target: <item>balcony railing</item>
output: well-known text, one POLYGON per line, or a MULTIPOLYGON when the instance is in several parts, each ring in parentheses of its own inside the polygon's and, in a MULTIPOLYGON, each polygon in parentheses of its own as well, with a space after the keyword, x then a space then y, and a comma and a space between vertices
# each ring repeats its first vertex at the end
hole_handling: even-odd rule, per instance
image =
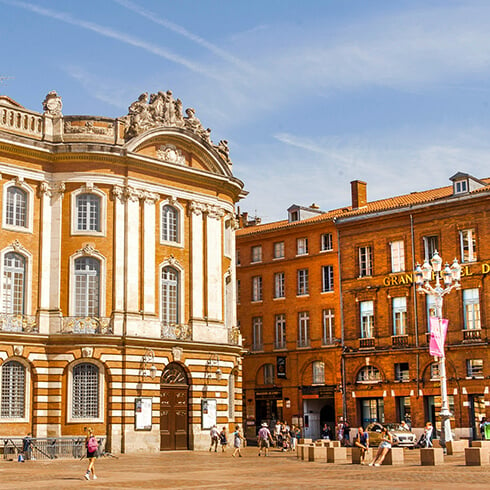
POLYGON ((109 335, 113 334, 113 327, 111 318, 101 317, 63 317, 62 322, 61 333, 68 334, 88 334, 109 335))
POLYGON ((481 337, 481 329, 470 329, 466 330, 463 330, 463 341, 467 342, 471 342, 476 341, 478 342, 482 340, 481 337))
POLYGON ((240 345, 240 339, 241 335, 240 330, 238 327, 231 327, 228 332, 228 338, 229 344, 236 345, 240 345))
POLYGON ((392 337, 392 346, 395 347, 404 347, 408 346, 408 335, 395 335, 393 336, 392 337))
POLYGON ((38 333, 39 329, 37 322, 36 316, 17 314, 0 313, 0 331, 7 332, 37 333, 38 333))
POLYGON ((375 338, 362 338, 360 339, 359 340, 359 348, 362 349, 371 349, 375 348, 375 338))
POLYGON ((187 341, 192 341, 192 326, 183 324, 171 324, 163 322, 161 324, 161 337, 164 339, 187 341))

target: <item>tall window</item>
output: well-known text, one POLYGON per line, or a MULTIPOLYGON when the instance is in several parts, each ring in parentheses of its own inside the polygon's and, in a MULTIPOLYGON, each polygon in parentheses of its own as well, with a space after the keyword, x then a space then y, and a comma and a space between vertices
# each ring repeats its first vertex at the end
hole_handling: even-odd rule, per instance
POLYGON ((297 271, 297 295, 305 295, 309 293, 308 269, 301 269, 297 271))
POLYGON ((285 250, 283 241, 279 242, 275 242, 273 246, 274 247, 274 251, 273 256, 275 259, 282 258, 284 258, 285 254, 284 250, 285 250))
POLYGON ((393 319, 393 335, 397 336, 406 334, 407 314, 407 304, 406 297, 397 297, 392 299, 393 319))
POLYGON ((468 359, 466 362, 467 371, 467 375, 468 377, 479 378, 483 378, 483 360, 481 359, 468 359))
POLYGON ((360 303, 361 334, 361 338, 374 338, 374 306, 373 301, 364 301, 360 303))
POLYGON ((308 254, 308 239, 306 238, 298 238, 297 241, 297 255, 303 255, 308 254))
POLYGON ((26 228, 27 226, 27 212, 28 208, 27 201, 27 193, 23 190, 14 186, 12 186, 7 188, 6 205, 6 224, 8 225, 26 228))
POLYGON ((428 295, 427 293, 426 297, 426 301, 427 323, 427 332, 430 332, 430 318, 433 317, 437 316, 436 313, 436 300, 434 296, 432 295, 428 295))
POLYGON ((305 347, 309 346, 309 312, 300 312, 298 315, 298 347, 305 347))
POLYGON ((172 206, 167 204, 161 207, 161 240, 168 242, 179 242, 179 210, 172 206))
POLYGON ((405 270, 405 260, 404 245, 404 241, 400 240, 401 241, 395 241, 390 243, 391 255, 391 269, 393 273, 401 272, 405 270))
POLYGON ((252 301, 262 301, 263 297, 262 292, 262 277, 260 276, 256 276, 252 277, 252 301))
POLYGON ((286 319, 285 314, 279 314, 275 316, 275 349, 282 349, 286 348, 286 319))
POLYGON ((324 362, 320 361, 314 361, 312 365, 312 384, 324 384, 325 382, 325 366, 324 362))
POLYGON ((425 260, 430 260, 436 251, 440 251, 439 246, 439 239, 437 235, 432 235, 428 236, 424 236, 423 238, 424 252, 424 256, 425 260))
POLYGON ((364 247, 359 247, 359 267, 360 277, 371 276, 373 272, 372 263, 372 250, 370 246, 364 247))
POLYGON ((322 266, 322 292, 330 292, 334 290, 334 273, 333 266, 328 265, 330 266, 322 266))
POLYGON ((381 382, 381 373, 376 367, 372 366, 364 366, 359 372, 357 378, 357 382, 381 382))
POLYGON ((72 418, 77 419, 94 419, 99 418, 99 369, 96 365, 89 363, 80 363, 73 367, 72 378, 72 418))
POLYGON ((100 224, 100 207, 101 199, 98 195, 87 193, 79 194, 76 198, 76 206, 77 218, 76 231, 93 231, 97 232, 101 231, 100 224))
POLYGON ((479 294, 479 288, 473 289, 464 289, 463 292, 464 318, 464 329, 467 330, 480 329, 481 327, 480 311, 479 294))
POLYGON ((0 414, 1 418, 25 418, 26 382, 26 369, 19 361, 7 361, 2 365, 1 372, 2 377, 1 384, 1 401, 0 414))
POLYGON ((274 365, 270 363, 269 364, 265 364, 263 368, 264 378, 264 384, 274 384, 274 365))
POLYGON ((260 245, 256 246, 253 246, 251 250, 251 261, 252 263, 261 262, 262 260, 262 246, 260 245))
POLYGON ((284 298, 285 296, 285 274, 284 272, 274 273, 274 297, 277 298, 284 298))
POLYGON ((477 260, 476 231, 473 229, 460 230, 461 261, 465 263, 478 261, 477 260))
POLYGON ((335 321, 334 310, 332 309, 323 309, 323 326, 322 345, 329 345, 334 342, 335 330, 334 325, 335 327, 334 319, 335 321))
POLYGON ((406 382, 410 381, 409 370, 409 363, 404 362, 406 363, 396 363, 395 366, 395 380, 401 382, 406 382))
POLYGON ((435 381, 433 380, 438 380, 440 379, 439 364, 438 362, 432 362, 430 366, 430 380, 435 381))
POLYGON ((162 269, 161 278, 161 319, 164 324, 179 324, 179 308, 180 304, 179 291, 179 274, 176 269, 167 266, 162 269))
POLYGON ((329 251, 333 250, 333 240, 332 233, 326 233, 321 235, 321 242, 320 247, 321 251, 329 251))
POLYGON ((2 293, 2 312, 10 314, 24 314, 25 293, 26 259, 22 256, 13 252, 5 253, 4 259, 2 293))
POLYGON ((74 264, 75 272, 75 301, 74 316, 82 316, 95 317, 99 316, 100 288, 100 261, 91 257, 82 257, 75 260, 74 264))
POLYGON ((242 281, 238 280, 236 282, 236 299, 238 304, 240 304, 241 298, 241 282, 242 281))
POLYGON ((262 317, 253 317, 252 320, 252 350, 259 351, 263 349, 262 336, 262 317))

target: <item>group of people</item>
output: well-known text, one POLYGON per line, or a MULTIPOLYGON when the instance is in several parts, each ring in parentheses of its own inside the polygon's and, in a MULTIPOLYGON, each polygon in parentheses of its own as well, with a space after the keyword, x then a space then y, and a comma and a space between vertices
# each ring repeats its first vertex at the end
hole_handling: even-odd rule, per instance
POLYGON ((270 431, 266 422, 262 423, 258 433, 257 441, 259 449, 258 456, 264 455, 267 456, 269 448, 272 444, 283 451, 295 450, 298 439, 301 437, 301 429, 294 425, 291 426, 286 422, 277 421, 275 425, 273 435, 270 431))
MULTIPOLYGON (((210 430, 210 436, 211 442, 209 450, 210 451, 218 452, 218 443, 221 448, 221 452, 225 452, 228 445, 228 437, 226 427, 222 428, 221 433, 217 428, 215 424, 210 430)), ((232 435, 233 441, 233 449, 232 457, 242 457, 241 450, 242 445, 246 442, 239 425, 237 425, 232 435)))

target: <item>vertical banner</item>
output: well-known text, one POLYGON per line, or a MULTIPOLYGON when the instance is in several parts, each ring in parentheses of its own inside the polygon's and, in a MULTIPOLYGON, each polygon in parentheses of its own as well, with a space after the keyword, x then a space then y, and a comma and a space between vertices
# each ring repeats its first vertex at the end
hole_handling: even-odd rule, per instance
POLYGON ((448 319, 440 319, 436 317, 430 317, 430 336, 429 349, 430 355, 440 357, 444 357, 444 347, 448 325, 448 319))
POLYGON ((277 356, 277 377, 280 378, 286 378, 286 357, 279 356, 278 358, 277 356))

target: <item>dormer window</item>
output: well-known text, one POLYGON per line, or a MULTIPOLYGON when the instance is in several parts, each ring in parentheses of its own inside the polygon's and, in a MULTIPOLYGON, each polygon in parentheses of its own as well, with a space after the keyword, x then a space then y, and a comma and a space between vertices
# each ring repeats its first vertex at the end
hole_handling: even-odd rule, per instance
POLYGON ((299 212, 297 211, 292 211, 290 214, 290 221, 293 222, 298 221, 299 219, 299 212))
POLYGON ((460 181, 456 181, 454 184, 454 193, 457 194, 466 193, 468 190, 468 184, 467 180, 462 180, 460 181))

